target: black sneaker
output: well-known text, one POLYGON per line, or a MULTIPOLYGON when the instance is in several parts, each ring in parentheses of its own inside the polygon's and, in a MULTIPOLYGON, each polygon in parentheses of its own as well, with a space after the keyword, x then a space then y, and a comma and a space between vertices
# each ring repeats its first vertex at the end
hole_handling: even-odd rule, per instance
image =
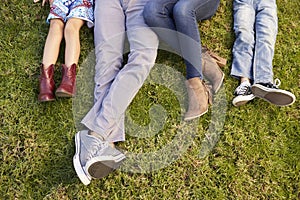
POLYGON ((234 93, 235 97, 232 102, 234 106, 240 106, 245 104, 249 101, 255 98, 255 97, 252 93, 251 89, 251 85, 248 81, 244 81, 246 82, 243 82, 236 88, 234 93))
POLYGON ((279 79, 276 79, 274 83, 276 84, 270 83, 257 83, 252 86, 252 92, 255 96, 263 99, 275 105, 280 106, 286 106, 290 105, 294 103, 296 99, 294 95, 290 92, 285 90, 279 89, 278 87, 280 84, 281 83, 279 79))

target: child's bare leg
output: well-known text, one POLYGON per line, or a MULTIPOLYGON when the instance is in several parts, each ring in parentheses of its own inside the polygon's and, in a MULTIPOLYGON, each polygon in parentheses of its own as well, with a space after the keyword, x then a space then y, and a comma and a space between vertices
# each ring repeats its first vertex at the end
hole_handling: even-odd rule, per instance
POLYGON ((68 67, 75 63, 77 65, 80 54, 80 34, 79 36, 80 28, 83 26, 84 22, 83 20, 75 18, 70 18, 66 24, 64 32, 65 40, 66 44, 65 51, 65 65, 68 67))
POLYGON ((65 26, 64 34, 66 43, 65 54, 65 64, 62 65, 62 80, 60 85, 57 89, 56 92, 56 96, 61 97, 73 97, 75 93, 76 70, 76 65, 77 65, 80 53, 80 42, 79 33, 80 29, 84 23, 84 21, 80 19, 72 18, 70 19, 69 19, 65 26))
POLYGON ((250 79, 245 77, 241 77, 240 80, 241 83, 246 81, 249 82, 250 82, 250 79))
POLYGON ((43 59, 42 64, 43 62, 44 67, 46 68, 51 65, 56 63, 59 53, 59 52, 61 41, 63 37, 64 23, 62 20, 58 19, 51 19, 48 34, 44 48, 43 59))

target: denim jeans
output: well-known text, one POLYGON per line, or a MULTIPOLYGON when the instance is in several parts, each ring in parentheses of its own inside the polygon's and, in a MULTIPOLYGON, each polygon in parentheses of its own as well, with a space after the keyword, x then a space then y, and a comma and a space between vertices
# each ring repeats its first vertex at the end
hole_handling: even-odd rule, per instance
POLYGON ((203 79, 202 71, 201 52, 201 41, 198 26, 198 21, 208 19, 214 15, 219 5, 220 0, 151 0, 146 5, 144 9, 144 17, 146 22, 158 35, 160 39, 166 43, 182 56, 185 60, 187 75, 187 79, 195 77, 199 77, 203 79), (159 29, 155 29, 155 27, 165 28, 163 29, 173 30, 173 34, 169 34, 170 32, 159 29))
POLYGON ((273 68, 272 64, 276 39, 278 28, 278 24, 276 0, 234 0, 233 8, 234 10, 234 31, 236 37, 233 48, 233 60, 231 72, 232 76, 237 78, 244 77, 251 79, 254 83, 265 82, 273 82, 273 68))
POLYGON ((138 91, 143 84, 155 62, 159 42, 157 36, 146 24, 143 18, 143 10, 144 6, 149 0, 96 0, 94 13, 95 17, 94 37, 96 61, 95 72, 95 84, 94 95, 95 101, 94 105, 84 118, 82 122, 86 127, 100 135, 110 142, 125 141, 124 122, 124 114, 127 108, 138 91), (127 36, 130 47, 127 64, 123 65, 124 43, 127 36))

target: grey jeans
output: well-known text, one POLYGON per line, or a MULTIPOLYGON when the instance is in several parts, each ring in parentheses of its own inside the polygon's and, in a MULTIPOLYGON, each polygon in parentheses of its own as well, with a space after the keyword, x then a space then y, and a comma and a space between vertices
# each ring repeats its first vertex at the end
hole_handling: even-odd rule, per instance
POLYGON ((146 25, 142 14, 144 6, 149 0, 95 0, 95 19, 94 36, 96 60, 95 73, 95 84, 94 95, 95 101, 94 105, 83 119, 82 122, 87 128, 99 134, 110 142, 125 141, 124 122, 124 113, 138 91, 143 84, 155 62, 157 54, 158 43, 158 39, 155 33, 146 25), (124 43, 127 36, 130 47, 127 64, 123 65, 124 43))

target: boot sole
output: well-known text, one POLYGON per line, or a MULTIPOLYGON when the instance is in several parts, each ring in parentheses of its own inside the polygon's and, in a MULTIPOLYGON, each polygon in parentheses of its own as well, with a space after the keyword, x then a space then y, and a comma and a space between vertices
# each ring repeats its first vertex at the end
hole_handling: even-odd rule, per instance
POLYGON ((58 97, 61 97, 70 98, 75 96, 73 94, 63 90, 59 91, 56 91, 55 95, 58 97))
POLYGON ((225 75, 221 70, 222 76, 221 80, 214 92, 215 95, 219 90, 223 84, 225 76, 225 75))
POLYGON ((37 100, 40 102, 51 102, 56 100, 54 99, 49 99, 45 100, 37 100))
POLYGON ((41 102, 48 102, 55 101, 55 100, 54 96, 53 98, 44 98, 38 97, 38 101, 41 102))
POLYGON ((185 117, 184 120, 185 121, 189 121, 197 118, 200 117, 208 112, 208 108, 206 111, 197 115, 189 117, 185 117))

